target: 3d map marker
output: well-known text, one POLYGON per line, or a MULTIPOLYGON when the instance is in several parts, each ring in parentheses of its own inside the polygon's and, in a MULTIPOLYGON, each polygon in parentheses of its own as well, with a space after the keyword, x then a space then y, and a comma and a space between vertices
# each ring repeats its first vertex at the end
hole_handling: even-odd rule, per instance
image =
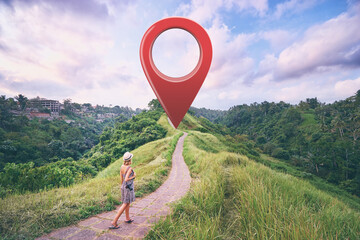
POLYGON ((153 24, 145 33, 141 42, 140 49, 140 56, 142 67, 149 82, 159 101, 173 124, 176 129, 188 110, 201 87, 209 70, 212 59, 212 45, 209 37, 205 30, 197 23, 188 19, 180 17, 169 17, 161 20, 153 24), (200 52, 199 61, 194 69, 188 74, 182 77, 176 78, 167 76, 160 72, 155 65, 152 56, 152 50, 154 42, 159 35, 165 31, 173 28, 177 28, 185 30, 192 34, 199 44, 200 52))

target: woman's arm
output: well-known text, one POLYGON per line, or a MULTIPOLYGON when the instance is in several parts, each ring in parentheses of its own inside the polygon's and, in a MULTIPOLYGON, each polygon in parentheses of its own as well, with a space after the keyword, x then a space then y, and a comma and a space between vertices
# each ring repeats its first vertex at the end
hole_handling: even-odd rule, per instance
POLYGON ((129 177, 132 171, 132 170, 131 166, 128 170, 128 171, 125 177, 125 181, 127 181, 131 180, 135 178, 135 171, 134 174, 132 177, 129 177))
POLYGON ((121 180, 121 184, 122 184, 124 180, 123 177, 123 173, 122 175, 121 171, 120 169, 121 180))

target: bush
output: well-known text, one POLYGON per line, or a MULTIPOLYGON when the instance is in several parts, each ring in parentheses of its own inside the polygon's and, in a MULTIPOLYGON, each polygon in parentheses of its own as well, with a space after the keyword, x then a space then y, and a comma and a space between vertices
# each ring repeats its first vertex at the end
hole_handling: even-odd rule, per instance
POLYGON ((287 160, 291 159, 290 158, 290 156, 289 152, 281 148, 276 148, 272 151, 271 156, 273 157, 282 159, 287 160))
POLYGON ((259 136, 256 140, 257 143, 260 144, 265 144, 267 141, 265 137, 263 136, 259 136))
POLYGON ((271 154, 277 146, 273 143, 271 142, 267 142, 269 143, 264 144, 263 149, 264 153, 269 154, 271 154))

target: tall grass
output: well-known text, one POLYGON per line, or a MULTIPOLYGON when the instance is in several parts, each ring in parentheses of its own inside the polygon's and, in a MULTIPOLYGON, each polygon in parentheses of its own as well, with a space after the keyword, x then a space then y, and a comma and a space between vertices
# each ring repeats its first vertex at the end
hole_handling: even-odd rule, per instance
POLYGON ((220 150, 221 148, 226 149, 224 145, 208 134, 194 132, 190 132, 184 144, 184 157, 194 179, 192 183, 191 191, 178 203, 174 207, 174 212, 163 221, 157 224, 152 232, 148 235, 146 239, 357 239, 360 234, 360 214, 358 210, 352 209, 341 201, 324 192, 319 190, 305 180, 273 170, 259 163, 252 161, 245 156, 220 150), (200 148, 204 147, 198 142, 201 135, 202 140, 208 139, 208 149, 217 149, 211 153, 200 148))
MULTIPOLYGON (((174 207, 174 212, 163 221, 155 226, 154 230, 149 233, 146 239, 213 239, 220 235, 219 228, 221 224, 222 203, 224 202, 225 194, 224 186, 225 182, 225 171, 218 171, 221 167, 219 161, 207 161, 208 158, 215 159, 220 155, 211 153, 197 149, 193 144, 185 144, 183 152, 184 157, 188 165, 190 165, 192 177, 193 177, 191 192, 177 204, 174 207)), ((190 137, 191 133, 186 139, 190 137)))
MULTIPOLYGON (((119 171, 123 160, 119 159, 108 167, 95 178, 83 183, 42 192, 17 195, 13 195, 0 200, 0 238, 7 239, 31 239, 49 232, 54 229, 70 225, 75 223, 80 220, 101 212, 115 209, 116 205, 120 204, 120 180, 119 171)), ((135 182, 135 189, 138 196, 154 191, 165 179, 171 164, 171 156, 175 148, 176 142, 182 134, 177 131, 178 134, 146 144, 133 151, 134 155, 134 160, 133 165, 137 173, 137 178, 135 182)))
POLYGON ((161 125, 164 129, 165 128, 167 132, 166 137, 175 135, 180 131, 175 129, 169 124, 168 120, 169 122, 167 115, 165 114, 163 114, 159 119, 157 123, 161 125))
MULTIPOLYGON (((132 151, 133 155, 134 155, 132 163, 132 167, 135 169, 142 166, 143 167, 153 161, 157 156, 161 156, 165 153, 169 146, 170 140, 171 142, 172 137, 168 137, 163 139, 151 142, 147 144, 132 151)), ((119 176, 120 169, 124 161, 115 161, 102 171, 95 177, 96 179, 105 178, 113 176, 119 176)), ((141 167, 140 171, 144 171, 141 167)))
POLYGON ((191 115, 190 114, 186 114, 181 122, 178 127, 178 129, 182 130, 186 130, 198 128, 203 128, 201 124, 191 115))
POLYGON ((268 156, 263 154, 261 154, 260 158, 256 158, 256 161, 261 163, 268 167, 277 171, 277 172, 281 172, 306 180, 306 182, 311 184, 319 190, 323 191, 336 198, 344 203, 349 207, 357 211, 360 211, 360 199, 356 195, 352 195, 348 192, 338 186, 334 185, 319 177, 310 173, 304 172, 301 169, 290 164, 268 156))
POLYGON ((286 174, 276 172, 266 167, 251 161, 245 161, 245 164, 232 168, 231 177, 228 184, 235 187, 232 190, 232 198, 227 207, 229 214, 225 219, 228 227, 224 229, 226 236, 236 239, 267 239, 271 238, 278 239, 354 239, 359 236, 360 230, 360 217, 359 213, 350 209, 343 203, 323 192, 317 189, 307 182, 286 174))

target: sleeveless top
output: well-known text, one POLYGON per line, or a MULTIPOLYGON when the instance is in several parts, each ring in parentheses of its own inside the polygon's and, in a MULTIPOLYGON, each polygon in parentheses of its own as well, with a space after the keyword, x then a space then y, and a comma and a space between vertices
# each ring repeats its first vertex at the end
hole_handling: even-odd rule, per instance
MULTIPOLYGON (((129 166, 126 171, 124 175, 123 173, 123 182, 121 186, 121 201, 124 203, 130 203, 134 201, 135 201, 134 183, 134 179, 128 180, 130 181, 125 181, 125 177, 130 166, 129 166)), ((134 175, 134 174, 133 170, 130 174, 130 177, 134 175)))
MULTIPOLYGON (((125 188, 127 184, 128 188, 129 188, 133 189, 134 187, 134 179, 128 180, 130 181, 125 181, 125 177, 127 173, 128 169, 129 171, 130 165, 125 172, 125 174, 123 174, 123 178, 122 189, 123 187, 125 188)), ((134 174, 133 169, 129 176, 130 177, 132 177, 134 174)))

